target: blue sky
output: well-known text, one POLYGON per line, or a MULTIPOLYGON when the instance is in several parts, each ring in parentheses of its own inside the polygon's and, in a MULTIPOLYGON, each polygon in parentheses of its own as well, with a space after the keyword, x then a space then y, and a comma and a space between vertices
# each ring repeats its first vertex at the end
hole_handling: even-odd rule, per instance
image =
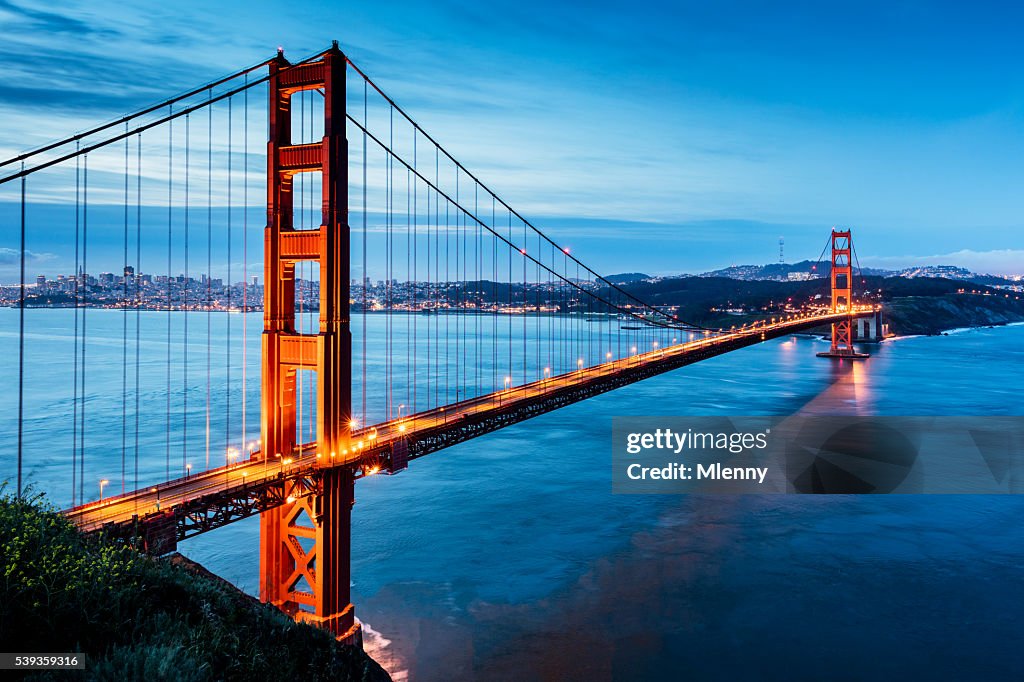
MULTIPOLYGON (((777 258, 777 238, 786 236, 787 260, 816 257, 832 224, 853 227, 862 263, 888 267, 946 261, 990 272, 1024 272, 1024 53, 1020 49, 1021 10, 1003 3, 877 2, 844 3, 696 2, 629 4, 600 2, 314 2, 126 3, 97 0, 42 4, 0 0, 6 70, 0 94, 0 156, 5 157, 265 58, 280 44, 295 58, 320 49, 334 39, 449 149, 520 211, 551 232, 599 271, 692 272, 744 262, 768 262, 777 258)), ((17 243, 6 216, 0 246, 0 269, 17 243)))

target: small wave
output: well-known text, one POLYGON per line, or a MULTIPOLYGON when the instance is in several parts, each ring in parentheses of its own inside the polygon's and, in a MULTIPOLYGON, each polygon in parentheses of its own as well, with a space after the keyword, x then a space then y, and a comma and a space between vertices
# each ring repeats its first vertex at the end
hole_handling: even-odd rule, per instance
POLYGON ((388 650, 392 642, 364 621, 360 621, 363 634, 363 650, 388 672, 394 682, 406 682, 409 678, 409 672, 393 652, 388 650))
POLYGON ((899 341, 925 337, 927 335, 897 335, 893 336, 887 337, 880 341, 880 343, 893 343, 899 341))

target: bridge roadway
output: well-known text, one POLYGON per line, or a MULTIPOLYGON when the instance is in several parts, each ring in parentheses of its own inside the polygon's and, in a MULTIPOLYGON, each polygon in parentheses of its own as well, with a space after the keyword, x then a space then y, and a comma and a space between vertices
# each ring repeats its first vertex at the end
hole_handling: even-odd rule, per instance
POLYGON ((318 470, 331 466, 350 466, 356 477, 401 470, 409 460, 587 398, 671 370, 753 344, 873 312, 871 306, 858 306, 852 312, 800 314, 645 352, 441 407, 353 431, 350 450, 339 453, 318 453, 314 444, 301 445, 292 453, 264 459, 258 451, 249 459, 65 510, 65 515, 86 532, 103 530, 123 538, 141 536, 151 550, 170 551, 178 541, 267 510, 299 496, 318 492, 318 470))

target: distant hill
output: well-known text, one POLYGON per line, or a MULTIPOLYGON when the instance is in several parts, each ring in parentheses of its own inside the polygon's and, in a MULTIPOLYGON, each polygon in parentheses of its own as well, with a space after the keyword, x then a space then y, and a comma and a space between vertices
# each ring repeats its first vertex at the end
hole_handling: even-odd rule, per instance
POLYGON ((933 265, 931 266, 919 266, 905 269, 899 272, 899 276, 909 278, 940 278, 970 282, 978 284, 997 286, 1005 285, 1013 281, 1009 278, 997 275, 975 273, 962 267, 950 265, 933 265))
MULTIPOLYGON (((805 260, 795 263, 775 263, 763 265, 737 265, 722 269, 702 273, 700 277, 719 277, 749 281, 760 280, 770 280, 779 281, 812 279, 818 277, 827 277, 830 271, 830 265, 829 261, 817 262, 805 260)), ((890 271, 872 268, 860 268, 864 275, 887 276, 896 274, 890 271)))
POLYGON ((605 279, 614 284, 620 285, 633 283, 651 279, 650 275, 642 273, 633 272, 631 273, 622 273, 605 276, 605 279))
MULTIPOLYGON (((724 277, 688 276, 633 283, 625 288, 630 293, 689 322, 712 327, 738 325, 785 312, 802 305, 828 302, 830 295, 829 279, 825 278, 797 281, 743 279, 724 277)), ((882 277, 866 275, 853 281, 857 301, 881 303, 887 310, 893 332, 899 334, 933 334, 948 328, 1024 320, 1024 302, 1020 293, 978 285, 965 289, 965 281, 938 278, 916 277, 882 277)))
MULTIPOLYGON (((815 262, 806 260, 795 263, 774 263, 762 265, 737 265, 700 274, 699 277, 714 278, 724 278, 747 281, 798 281, 828 276, 830 272, 830 265, 829 261, 815 262)), ((1011 283, 1012 279, 1002 276, 976 273, 962 267, 950 265, 915 266, 896 271, 866 267, 857 268, 855 264, 855 272, 865 276, 940 279, 969 282, 982 285, 999 286, 1011 283)))

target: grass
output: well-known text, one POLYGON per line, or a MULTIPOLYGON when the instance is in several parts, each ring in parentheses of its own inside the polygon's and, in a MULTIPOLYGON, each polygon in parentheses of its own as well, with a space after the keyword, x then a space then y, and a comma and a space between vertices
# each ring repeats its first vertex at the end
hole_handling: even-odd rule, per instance
POLYGON ((212 680, 346 680, 374 682, 388 680, 387 674, 359 649, 339 644, 327 633, 294 621, 272 607, 253 603, 228 586, 115 543, 83 535, 39 494, 17 499, 0 486, 0 641, 5 652, 46 653, 84 652, 87 671, 33 672, 26 680, 173 680, 186 682, 212 680))

